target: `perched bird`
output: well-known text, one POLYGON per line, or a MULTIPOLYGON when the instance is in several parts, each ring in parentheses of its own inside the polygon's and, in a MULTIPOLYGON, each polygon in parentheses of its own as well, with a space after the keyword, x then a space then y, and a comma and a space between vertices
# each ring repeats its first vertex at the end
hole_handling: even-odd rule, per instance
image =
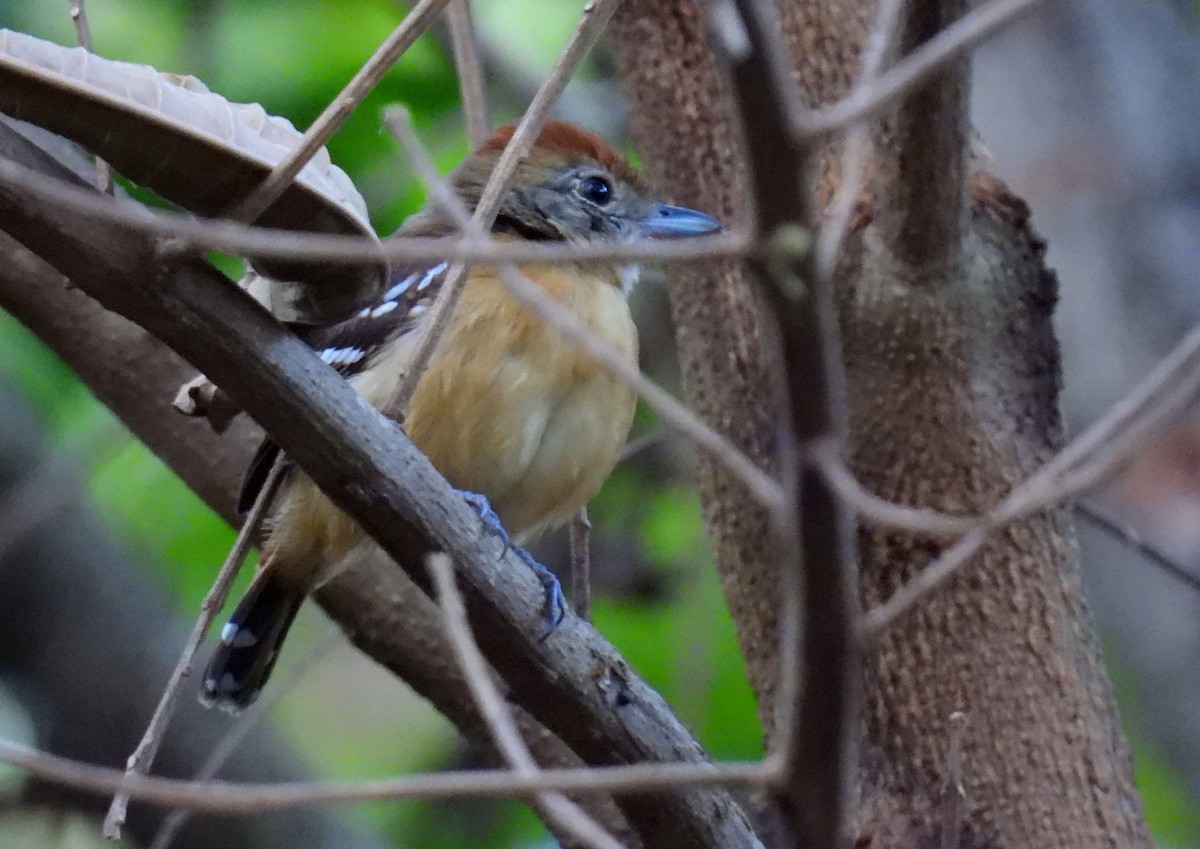
MULTIPOLYGON (((616 463, 632 422, 636 398, 629 388, 509 294, 495 267, 473 267, 447 329, 415 390, 401 424, 409 436, 453 486, 467 494, 485 519, 493 509, 504 528, 519 538, 566 522, 596 494, 616 463)), ((202 701, 235 710, 250 705, 265 684, 289 627, 306 594, 367 555, 375 544, 304 476, 294 471, 277 500, 259 571, 225 628, 202 681, 202 701)), ((619 243, 644 237, 683 237, 717 232, 721 225, 709 215, 647 198, 628 162, 597 135, 565 122, 549 122, 506 193, 491 233, 497 240, 619 243)), ((364 397, 398 421, 400 411, 387 408, 425 329, 425 317, 446 273, 448 262, 394 269, 394 283, 377 304, 309 339, 323 360, 341 372, 364 397)), ((529 264, 520 270, 635 366, 638 336, 625 297, 638 276, 639 266, 611 260, 566 264, 529 264)), ((448 177, 452 188, 472 210, 515 127, 500 128, 448 177)), ((403 223, 398 236, 446 236, 457 232, 448 214, 432 204, 403 223)), ((554 575, 525 555, 546 589, 547 617, 552 629, 566 609, 554 575)), ((279 452, 268 440, 248 473, 243 505, 252 500, 279 452)))

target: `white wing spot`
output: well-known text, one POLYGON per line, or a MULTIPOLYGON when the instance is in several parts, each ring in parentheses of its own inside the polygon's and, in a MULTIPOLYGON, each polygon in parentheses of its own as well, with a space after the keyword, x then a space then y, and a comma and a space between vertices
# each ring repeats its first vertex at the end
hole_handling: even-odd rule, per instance
POLYGON ((416 279, 418 274, 414 273, 395 284, 386 291, 383 297, 382 301, 395 301, 401 296, 416 279))
POLYGON ((230 645, 232 644, 238 630, 238 626, 232 622, 227 622, 222 629, 220 639, 223 644, 230 645))
POLYGON ((332 366, 341 365, 348 365, 356 363, 365 356, 365 351, 357 347, 346 347, 342 348, 327 348, 321 351, 319 357, 326 363, 332 366))
POLYGON ((389 300, 381 304, 370 311, 370 316, 373 318, 378 318, 396 309, 400 304, 394 300, 389 300))
POLYGON ((417 287, 417 291, 423 291, 429 287, 437 276, 446 270, 447 266, 447 262, 441 262, 428 270, 419 283, 417 287))

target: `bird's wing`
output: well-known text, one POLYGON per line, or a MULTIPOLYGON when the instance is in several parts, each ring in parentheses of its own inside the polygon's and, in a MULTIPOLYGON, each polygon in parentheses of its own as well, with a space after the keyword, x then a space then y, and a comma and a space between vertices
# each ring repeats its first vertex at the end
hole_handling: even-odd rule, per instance
POLYGON ((332 326, 309 333, 306 339, 324 361, 348 378, 365 370, 378 352, 392 340, 409 331, 414 325, 418 316, 431 306, 445 276, 448 264, 441 262, 431 266, 407 267, 393 274, 394 283, 377 303, 363 309, 352 317, 332 326))
MULTIPOLYGON (((363 309, 355 315, 337 324, 322 328, 308 329, 304 336, 306 342, 317 352, 321 359, 339 372, 346 379, 364 371, 389 342, 411 330, 422 313, 430 307, 444 279, 448 266, 447 261, 432 265, 404 266, 392 271, 393 283, 376 304, 363 309)), ((260 446, 248 468, 239 495, 237 508, 240 513, 246 513, 253 504, 280 454, 279 448, 268 436, 260 446)))

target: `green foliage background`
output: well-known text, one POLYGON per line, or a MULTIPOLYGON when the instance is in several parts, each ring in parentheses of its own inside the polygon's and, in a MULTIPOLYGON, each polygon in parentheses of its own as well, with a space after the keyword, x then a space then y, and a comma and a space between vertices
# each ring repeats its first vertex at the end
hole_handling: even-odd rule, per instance
MULTIPOLYGON (((729 618, 724 608, 685 463, 631 464, 621 467, 591 510, 599 539, 620 539, 665 592, 630 592, 597 600, 595 623, 669 700, 717 759, 761 756, 760 731, 729 618)), ((268 111, 306 127, 397 22, 404 9, 386 0, 323 0, 256 2, 93 0, 88 7, 96 51, 106 56, 194 75, 231 100, 260 102, 268 111)), ((90 497, 112 526, 159 568, 146 579, 165 583, 177 594, 179 617, 189 621, 234 535, 138 442, 133 442, 67 370, 14 320, 0 312, 0 380, 18 386, 43 415, 57 446, 85 458, 90 497)), ((302 678, 275 716, 322 777, 370 777, 442 768, 460 757, 453 729, 412 693, 344 646, 302 678), (335 694, 358 693, 349 703, 335 694)), ((367 200, 379 233, 388 233, 422 202, 421 192, 379 119, 381 106, 397 101, 407 106, 440 165, 447 169, 467 151, 451 60, 440 38, 428 35, 418 42, 329 145, 333 160, 349 172, 367 200)), ((508 803, 434 805, 403 803, 366 806, 352 812, 393 837, 400 846, 527 846, 545 839, 544 831, 523 807, 508 803)), ((574 22, 579 1, 491 0, 474 6, 498 56, 536 79, 550 64, 574 22)), ((1163 845, 1200 846, 1200 819, 1166 759, 1140 734, 1137 701, 1117 670, 1152 826, 1163 845)), ((0 8, 0 25, 70 45, 75 39, 64 3, 19 2, 0 8)), ((281 665, 300 661, 331 627, 310 604, 281 665)), ((641 323, 649 347, 669 345, 669 328, 641 323)), ((513 98, 494 106, 494 117, 510 118, 524 105, 513 98)), ((21 845, 57 845, 35 825, 21 845)), ((638 430, 654 428, 652 417, 641 411, 638 430)), ((583 77, 605 82, 601 70, 592 65, 583 77)))

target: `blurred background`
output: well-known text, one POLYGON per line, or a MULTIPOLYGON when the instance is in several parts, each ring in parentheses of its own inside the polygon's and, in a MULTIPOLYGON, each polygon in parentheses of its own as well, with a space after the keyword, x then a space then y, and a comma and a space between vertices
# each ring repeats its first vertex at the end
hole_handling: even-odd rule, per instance
MULTIPOLYGON (((977 52, 975 120, 999 174, 1029 201, 1063 287, 1058 321, 1065 351, 1065 413, 1076 432, 1122 396, 1200 317, 1200 36, 1193 4, 1179 0, 1050 2, 977 52)), ((94 762, 121 766, 141 733, 233 533, 122 428, 22 326, 0 311, 0 735, 94 762)), ((716 758, 755 758, 763 753, 754 706, 708 550, 691 481, 691 455, 642 409, 627 458, 592 507, 596 624, 672 705, 716 758)), ((197 77, 232 101, 256 102, 304 129, 399 20, 406 7, 386 0, 91 0, 87 7, 97 53, 197 77)), ((1200 595, 1082 524, 1086 573, 1152 828, 1162 847, 1200 847, 1200 595)), ((246 736, 223 776, 364 778, 477 764, 450 726, 416 695, 347 646, 315 606, 306 605, 272 685, 282 698, 246 736)), ((249 818, 198 818, 183 825, 174 846, 517 847, 546 845, 548 839, 532 814, 516 802, 378 804, 249 818)), ((329 151, 366 197, 378 232, 389 233, 422 202, 422 192, 379 118, 383 104, 402 102, 444 170, 467 151, 446 31, 438 29, 420 40, 331 142, 329 151)), ((1103 502, 1182 561, 1200 569, 1200 421, 1195 419, 1149 450, 1102 495, 1103 502)), ((494 123, 518 117, 576 21, 580 0, 491 0, 473 5, 482 40, 494 123)), ((0 847, 97 847, 105 802, 74 796, 0 767, 0 847)), ((620 94, 601 48, 569 87, 557 114, 587 124, 628 149, 620 94)), ((187 700, 155 770, 190 776, 234 723, 187 700)), ((646 371, 677 389, 669 311, 660 279, 654 277, 634 295, 646 371)), ((16 0, 0 7, 0 26, 73 45, 68 4, 16 0)), ((149 845, 160 815, 134 806, 128 845, 149 845)), ((537 548, 545 563, 566 563, 566 539, 551 536, 537 548)))

